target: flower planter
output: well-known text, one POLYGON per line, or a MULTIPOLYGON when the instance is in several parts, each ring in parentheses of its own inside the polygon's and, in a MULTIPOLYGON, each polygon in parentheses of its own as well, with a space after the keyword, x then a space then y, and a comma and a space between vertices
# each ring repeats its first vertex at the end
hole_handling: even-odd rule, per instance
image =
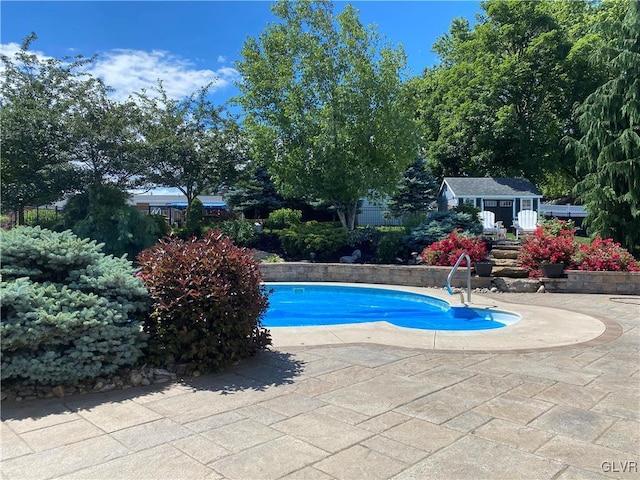
POLYGON ((474 264, 474 268, 477 275, 481 277, 490 277, 491 275, 493 264, 492 262, 477 262, 475 263, 474 264))
POLYGON ((559 278, 563 276, 564 268, 564 263, 548 263, 546 264, 542 264, 540 267, 544 277, 551 278, 559 278))

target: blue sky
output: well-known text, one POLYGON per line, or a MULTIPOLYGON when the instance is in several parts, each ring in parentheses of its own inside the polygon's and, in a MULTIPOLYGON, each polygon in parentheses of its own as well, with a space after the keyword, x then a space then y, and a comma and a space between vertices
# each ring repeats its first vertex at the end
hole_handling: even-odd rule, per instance
MULTIPOLYGON (((152 87, 160 77, 170 94, 176 98, 191 93, 216 77, 213 100, 220 104, 238 93, 233 85, 239 78, 234 64, 239 58, 244 41, 248 36, 257 37, 269 23, 277 20, 270 11, 270 1, 132 2, 128 1, 110 2, 14 1, 2 0, 1 5, 0 53, 11 53, 30 32, 35 32, 39 38, 32 46, 32 50, 44 56, 58 57, 80 54, 87 56, 98 54, 98 60, 92 68, 93 73, 103 78, 107 84, 115 88, 114 99, 125 99, 131 92, 152 87)), ((410 71, 415 76, 438 59, 431 51, 431 46, 438 37, 447 32, 453 18, 462 16, 472 20, 481 10, 478 2, 456 1, 357 1, 352 3, 360 12, 360 20, 366 24, 376 24, 378 32, 393 44, 401 43, 407 54, 410 71)), ((341 11, 346 2, 334 2, 336 12, 341 11)))

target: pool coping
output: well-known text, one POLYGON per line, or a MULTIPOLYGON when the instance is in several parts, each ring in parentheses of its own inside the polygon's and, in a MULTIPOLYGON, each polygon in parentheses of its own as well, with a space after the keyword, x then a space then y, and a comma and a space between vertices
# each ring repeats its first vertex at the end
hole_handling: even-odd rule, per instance
MULTIPOLYGON (((376 344, 446 353, 453 352, 478 353, 523 353, 575 348, 584 348, 604 344, 616 339, 622 334, 622 327, 612 319, 562 309, 525 304, 472 293, 470 306, 474 308, 489 308, 517 314, 522 318, 517 323, 498 329, 470 331, 441 331, 413 329, 395 326, 386 322, 374 322, 363 324, 307 327, 270 327, 273 348, 287 347, 332 346, 351 344, 376 344)), ((382 284, 331 282, 268 282, 267 285, 289 284, 345 286, 367 288, 377 288, 423 294, 446 301, 453 306, 460 305, 458 297, 448 295, 443 289, 382 284)))

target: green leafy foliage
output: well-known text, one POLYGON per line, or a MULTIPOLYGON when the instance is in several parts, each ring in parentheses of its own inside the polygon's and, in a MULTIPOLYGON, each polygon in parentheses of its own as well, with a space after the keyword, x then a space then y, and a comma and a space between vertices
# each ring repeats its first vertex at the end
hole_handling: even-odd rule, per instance
POLYGON ((281 208, 270 213, 266 225, 268 228, 275 229, 282 229, 289 228, 300 223, 302 218, 302 211, 288 208, 281 208))
POLYGON ((213 81, 190 95, 179 100, 172 99, 160 80, 158 86, 148 93, 144 91, 138 95, 138 103, 141 114, 140 126, 145 138, 145 143, 139 154, 147 168, 143 176, 147 183, 158 186, 179 189, 187 198, 188 206, 198 196, 208 191, 212 191, 224 184, 233 184, 241 176, 242 170, 247 162, 247 139, 236 120, 224 107, 215 105, 209 100, 213 81))
POLYGON ((308 259, 311 253, 315 253, 317 259, 324 260, 331 258, 341 248, 348 244, 348 236, 347 231, 338 224, 330 222, 324 222, 310 221, 298 224, 279 232, 282 245, 287 255, 295 259, 308 259))
POLYGON ((365 245, 371 245, 376 246, 384 234, 379 228, 368 226, 364 227, 358 227, 350 232, 348 236, 348 244, 352 247, 361 247, 365 245))
POLYGON ((427 246, 433 243, 444 239, 450 234, 454 232, 460 232, 474 237, 482 234, 482 226, 479 222, 476 216, 465 213, 460 213, 454 210, 450 210, 443 212, 433 212, 429 214, 421 225, 411 230, 409 234, 404 237, 404 242, 407 248, 411 251, 420 252, 427 246))
POLYGON ((611 9, 612 2, 591 2, 584 0, 561 2, 549 0, 529 1, 489 0, 481 3, 482 15, 472 26, 467 19, 454 18, 449 32, 441 37, 432 48, 440 57, 439 65, 425 70, 423 77, 412 82, 426 150, 436 173, 441 176, 470 176, 527 177, 547 191, 565 194, 576 181, 575 156, 558 147, 560 141, 568 132, 576 130, 576 120, 572 110, 575 104, 584 100, 606 76, 607 64, 588 64, 589 53, 604 40, 593 28, 601 13, 611 9), (567 186, 562 193, 556 189, 563 185, 567 186))
POLYGON ((382 233, 383 235, 379 241, 376 248, 375 259, 377 263, 388 264, 396 263, 396 259, 404 257, 405 247, 403 240, 405 235, 403 231, 390 231, 382 233))
POLYGON ((64 220, 61 213, 54 210, 40 209, 33 209, 24 212, 24 225, 29 226, 39 226, 44 229, 59 231, 64 229, 64 220))
POLYGON ((205 210, 202 201, 196 196, 189 205, 186 211, 186 219, 185 234, 187 237, 194 236, 199 236, 203 233, 205 210))
POLYGON ((260 318, 268 306, 267 292, 261 282, 261 274, 249 251, 233 244, 232 240, 215 231, 209 230, 199 239, 194 237, 186 241, 173 237, 163 239, 156 245, 142 252, 138 258, 142 268, 142 276, 150 292, 153 303, 151 315, 143 328, 149 335, 149 354, 152 359, 164 360, 167 355, 173 355, 178 363, 184 363, 203 372, 220 371, 231 363, 265 348, 271 343, 269 332, 261 326, 260 318))
POLYGON ((600 56, 607 60, 612 71, 612 78, 598 87, 577 109, 582 136, 569 143, 578 155, 577 170, 582 178, 573 191, 581 198, 588 213, 584 223, 591 235, 598 234, 604 237, 611 237, 633 253, 640 253, 640 151, 640 14, 640 2, 630 1, 622 27, 610 32, 616 39, 611 52, 605 50, 600 56))
POLYGON ((233 220, 228 220, 218 223, 215 228, 220 230, 224 235, 232 239, 234 243, 240 246, 247 247, 257 236, 254 223, 243 219, 235 219, 233 220))
POLYGON ((75 187, 74 183, 73 166, 69 163, 67 125, 69 115, 74 105, 90 83, 83 76, 81 71, 91 60, 77 57, 75 61, 64 63, 60 60, 51 58, 43 59, 28 49, 36 38, 35 34, 31 34, 23 42, 19 49, 13 56, 1 55, 2 68, 0 83, 0 114, 2 121, 0 132, 0 163, 2 171, 0 178, 3 210, 13 209, 18 211, 18 224, 24 224, 23 214, 25 206, 42 205, 56 201, 75 187))
POLYGON ((127 254, 129 258, 134 259, 139 252, 155 243, 166 231, 161 224, 126 203, 129 195, 117 187, 109 185, 100 185, 73 197, 67 203, 63 211, 65 219, 65 225, 80 237, 93 239, 104 244, 104 251, 109 254, 120 255, 127 254))
POLYGON ((125 259, 105 255, 95 241, 79 238, 68 231, 57 233, 34 227, 18 227, 0 234, 3 246, 0 291, 2 295, 2 324, 0 328, 2 356, 2 381, 21 381, 43 384, 72 383, 79 380, 112 373, 121 366, 134 364, 142 354, 144 340, 139 321, 146 312, 148 304, 148 293, 131 263, 125 259))
POLYGON ((405 90, 402 79, 407 59, 401 48, 383 44, 374 29, 365 27, 358 18, 358 11, 349 4, 336 16, 331 2, 295 2, 284 1, 274 3, 272 10, 279 22, 270 24, 257 38, 248 38, 242 50, 243 59, 236 64, 243 79, 239 85, 242 95, 237 99, 246 113, 245 124, 252 134, 255 157, 266 164, 280 192, 287 196, 316 199, 329 202, 335 208, 344 228, 350 230, 354 228, 358 201, 372 191, 382 194, 390 193, 406 168, 415 158, 417 151, 417 140, 411 102, 405 90))
POLYGON ((466 203, 461 204, 456 206, 453 210, 458 213, 463 213, 469 215, 473 219, 477 219, 481 209, 470 204, 466 203))
POLYGON ((94 59, 78 55, 73 58, 44 58, 28 50, 36 38, 35 34, 30 34, 14 54, 1 56, 0 105, 2 121, 0 161, 2 168, 1 184, 3 195, 2 208, 18 210, 18 224, 24 224, 23 213, 25 207, 48 204, 61 199, 68 193, 85 191, 104 183, 110 183, 124 190, 138 185, 146 166, 139 154, 144 135, 140 133, 138 107, 133 101, 117 102, 109 97, 109 88, 98 78, 86 72, 94 59))

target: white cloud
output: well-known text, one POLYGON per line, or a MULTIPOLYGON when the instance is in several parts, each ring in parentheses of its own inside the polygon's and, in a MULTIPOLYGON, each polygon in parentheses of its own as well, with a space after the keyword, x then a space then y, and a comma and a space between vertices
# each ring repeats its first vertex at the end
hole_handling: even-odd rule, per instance
MULTIPOLYGON (((158 79, 162 80, 164 87, 171 98, 178 99, 195 92, 200 88, 212 82, 211 92, 215 92, 227 87, 240 78, 239 72, 231 67, 223 66, 217 70, 205 69, 197 69, 191 61, 164 51, 155 50, 150 52, 130 49, 124 50, 115 50, 99 53, 95 63, 87 67, 87 71, 97 77, 102 78, 105 84, 113 88, 112 98, 118 101, 124 101, 130 94, 146 89, 150 92, 157 84, 158 79)), ((0 45, 0 54, 12 57, 20 48, 20 44, 14 42, 0 45)), ((29 50, 43 60, 49 58, 42 51, 29 50)), ((0 63, 0 72, 3 67, 0 63)))
MULTIPOLYGON (((20 50, 21 44, 14 42, 10 42, 12 43, 0 44, 0 55, 6 56, 12 58, 20 50)), ((28 52, 35 55, 39 60, 43 61, 52 58, 47 56, 43 52, 29 49, 28 52)), ((4 67, 0 62, 0 71, 3 71, 4 67)))
POLYGON ((221 55, 219 55, 217 59, 218 63, 225 63, 227 59, 226 58, 225 56, 221 55))
POLYGON ((10 42, 12 43, 4 44, 0 44, 0 55, 5 55, 11 57, 20 49, 20 44, 19 44, 15 42, 10 42))
POLYGON ((155 188, 147 190, 137 189, 132 190, 129 192, 133 195, 184 195, 179 189, 175 188, 166 188, 155 188))
POLYGON ((157 80, 161 79, 169 96, 173 98, 181 98, 212 82, 211 92, 225 88, 239 78, 239 73, 234 68, 224 67, 215 71, 208 69, 196 69, 191 62, 165 51, 116 50, 105 53, 99 54, 97 62, 88 70, 94 75, 103 79, 105 83, 114 89, 113 98, 117 100, 125 100, 132 92, 138 92, 143 88, 150 90, 157 85, 157 80))

